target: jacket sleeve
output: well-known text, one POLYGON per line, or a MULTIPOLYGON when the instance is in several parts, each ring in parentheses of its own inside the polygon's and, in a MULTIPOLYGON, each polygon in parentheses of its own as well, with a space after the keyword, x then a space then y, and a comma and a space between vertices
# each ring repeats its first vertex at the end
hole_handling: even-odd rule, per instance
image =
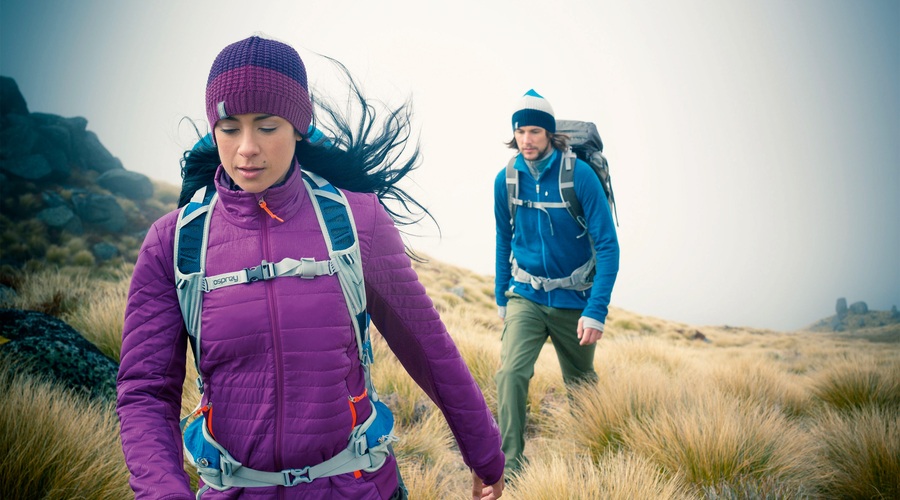
POLYGON ((578 159, 578 163, 582 168, 576 168, 574 181, 577 196, 583 207, 588 227, 596 255, 596 270, 589 300, 582 314, 605 324, 612 291, 619 268, 619 248, 616 231, 604 191, 599 179, 588 165, 578 159))
POLYGON ((175 291, 172 239, 175 225, 161 228, 159 221, 150 228, 135 266, 126 307, 117 389, 117 411, 120 420, 122 448, 130 474, 130 483, 136 498, 171 499, 194 498, 183 465, 182 443, 178 424, 181 406, 182 389, 185 376, 186 336, 175 291))
POLYGON ((373 322, 408 373, 442 411, 456 440, 465 463, 490 485, 502 478, 504 457, 500 447, 499 430, 480 390, 412 267, 397 228, 373 195, 374 211, 374 228, 368 242, 361 240, 368 309, 373 322))
POLYGON ((511 278, 511 265, 510 261, 512 237, 511 216, 507 200, 508 194, 504 168, 495 179, 494 194, 494 210, 496 229, 495 272, 495 298, 497 305, 503 307, 507 305, 508 301, 505 293, 509 286, 511 278))

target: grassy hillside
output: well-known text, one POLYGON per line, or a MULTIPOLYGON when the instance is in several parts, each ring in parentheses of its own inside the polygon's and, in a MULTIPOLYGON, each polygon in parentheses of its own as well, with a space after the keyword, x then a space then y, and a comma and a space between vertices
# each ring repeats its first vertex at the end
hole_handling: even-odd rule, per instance
MULTIPOLYGON (((595 357, 599 383, 567 395, 552 346, 548 343, 538 361, 529 396, 528 468, 506 488, 504 499, 602 498, 899 498, 900 494, 900 349, 895 331, 857 330, 851 335, 809 331, 783 332, 737 327, 686 325, 612 307, 606 331, 595 357)), ((49 382, 7 373, 0 380, 5 402, 0 410, 0 490, 22 498, 127 498, 130 492, 117 436, 117 422, 113 410, 66 393, 49 382)), ((396 444, 403 475, 415 499, 468 498, 470 478, 442 418, 375 333, 375 383, 396 414, 400 442, 396 444)), ((18 296, 9 306, 47 311, 65 320, 116 360, 131 266, 124 264, 102 272, 83 267, 47 268, 16 276, 18 296)), ((496 410, 496 390, 493 380, 499 362, 501 323, 492 299, 492 278, 438 262, 414 265, 490 404, 496 410)), ((187 377, 184 409, 192 409, 198 397, 187 377)))

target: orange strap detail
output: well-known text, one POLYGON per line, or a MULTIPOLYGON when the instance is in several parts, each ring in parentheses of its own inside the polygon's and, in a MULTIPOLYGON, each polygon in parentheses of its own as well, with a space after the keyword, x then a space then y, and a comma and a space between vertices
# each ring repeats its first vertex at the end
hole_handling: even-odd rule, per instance
MULTIPOLYGON (((367 387, 362 394, 356 397, 349 396, 348 401, 352 417, 352 422, 351 429, 355 427, 357 422, 357 413, 355 407, 355 403, 360 401, 367 396, 367 387)), ((362 471, 358 470, 353 472, 355 478, 357 479, 361 478, 361 472, 362 471)))
POLYGON ((192 416, 196 417, 204 413, 206 414, 206 423, 207 429, 211 436, 215 437, 213 433, 212 424, 212 405, 204 405, 196 410, 192 416))
POLYGON ((261 199, 258 203, 261 208, 270 216, 274 219, 280 222, 284 222, 284 220, 279 217, 275 214, 268 208, 266 203, 265 201, 261 199))

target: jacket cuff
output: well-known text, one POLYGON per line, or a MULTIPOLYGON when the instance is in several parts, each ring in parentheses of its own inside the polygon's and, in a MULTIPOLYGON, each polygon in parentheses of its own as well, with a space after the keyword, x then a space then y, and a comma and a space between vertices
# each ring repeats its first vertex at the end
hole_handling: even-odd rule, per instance
POLYGON ((583 323, 581 324, 585 328, 590 328, 598 330, 603 333, 604 331, 605 324, 595 319, 586 316, 582 316, 583 323))

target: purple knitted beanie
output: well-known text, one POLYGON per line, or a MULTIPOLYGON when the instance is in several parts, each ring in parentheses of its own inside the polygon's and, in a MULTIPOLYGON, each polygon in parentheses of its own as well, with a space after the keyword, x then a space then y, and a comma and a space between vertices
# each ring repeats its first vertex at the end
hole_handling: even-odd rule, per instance
POLYGON ((248 113, 262 113, 275 115, 285 118, 301 135, 306 136, 312 115, 312 105, 310 101, 305 67, 297 51, 284 43, 256 36, 252 36, 227 46, 218 55, 213 63, 208 79, 206 91, 206 111, 210 126, 214 128, 217 121, 225 117, 248 113))

